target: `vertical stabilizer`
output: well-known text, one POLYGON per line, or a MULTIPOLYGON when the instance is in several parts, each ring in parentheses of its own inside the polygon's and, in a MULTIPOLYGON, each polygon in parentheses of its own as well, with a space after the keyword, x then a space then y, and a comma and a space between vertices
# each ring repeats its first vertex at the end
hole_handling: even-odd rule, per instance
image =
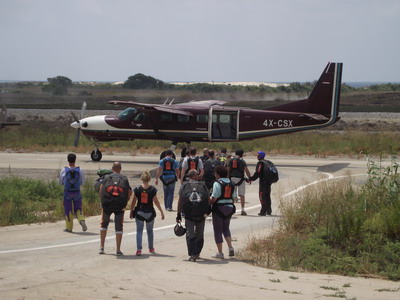
POLYGON ((327 116, 338 116, 340 99, 340 94, 342 71, 343 63, 328 63, 328 64, 321 75, 309 97, 306 99, 271 108, 268 110, 282 111, 299 112, 313 114, 319 114, 327 116))

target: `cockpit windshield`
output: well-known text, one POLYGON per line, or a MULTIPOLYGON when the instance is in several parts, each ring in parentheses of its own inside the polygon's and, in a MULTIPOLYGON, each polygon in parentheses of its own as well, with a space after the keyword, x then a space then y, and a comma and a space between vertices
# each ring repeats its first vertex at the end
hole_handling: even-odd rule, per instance
POLYGON ((138 109, 130 107, 121 112, 117 115, 118 118, 124 121, 127 120, 131 120, 136 114, 138 109))

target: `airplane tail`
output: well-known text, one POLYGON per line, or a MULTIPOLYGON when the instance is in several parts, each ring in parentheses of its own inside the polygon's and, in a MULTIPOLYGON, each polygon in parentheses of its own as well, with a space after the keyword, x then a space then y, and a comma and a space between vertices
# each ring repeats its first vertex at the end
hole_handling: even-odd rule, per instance
POLYGON ((286 104, 268 109, 268 110, 281 111, 298 112, 308 114, 324 115, 326 117, 330 117, 337 120, 338 118, 340 98, 340 93, 343 63, 329 63, 326 67, 310 95, 307 99, 302 100, 286 104))

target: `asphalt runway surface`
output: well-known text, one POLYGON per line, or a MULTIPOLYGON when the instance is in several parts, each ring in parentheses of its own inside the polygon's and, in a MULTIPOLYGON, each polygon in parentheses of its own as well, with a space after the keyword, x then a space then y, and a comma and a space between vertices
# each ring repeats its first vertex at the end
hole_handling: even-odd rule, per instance
MULTIPOLYGON (((335 287, 344 293, 347 299, 400 299, 399 284, 390 281, 319 274, 289 272, 266 269, 250 265, 234 257, 228 259, 226 243, 224 249, 226 259, 222 260, 211 258, 216 251, 211 221, 207 219, 205 233, 205 244, 199 260, 194 263, 188 261, 185 237, 177 237, 173 234, 176 212, 165 212, 165 221, 157 217, 154 230, 156 255, 147 253, 147 235, 143 237, 143 256, 136 257, 136 224, 125 215, 124 234, 121 248, 125 256, 115 256, 115 238, 113 224, 110 223, 105 249, 106 255, 98 255, 100 215, 87 218, 88 232, 83 232, 75 219, 74 233, 63 232, 65 222, 10 226, 0 228, 0 299, 123 299, 152 298, 177 299, 244 299, 325 299, 328 294, 335 294, 322 287, 335 287)), ((321 182, 351 176, 355 182, 365 180, 367 165, 365 159, 270 157, 280 171, 280 181, 272 186, 273 212, 271 217, 261 217, 257 215, 260 208, 258 197, 258 181, 246 186, 246 206, 247 216, 240 216, 240 211, 232 218, 231 227, 234 248, 237 253, 253 238, 266 235, 277 226, 280 218, 279 205, 282 201, 290 201, 291 197, 312 186, 318 187, 321 182)), ((50 178, 57 178, 59 170, 66 164, 66 153, 0 153, 0 176, 6 176, 24 173, 28 176, 47 174, 50 178)), ((132 185, 139 184, 139 175, 142 171, 156 169, 158 162, 158 155, 143 155, 133 156, 126 154, 104 155, 101 162, 92 162, 88 154, 78 154, 77 164, 90 175, 102 168, 110 168, 114 160, 122 163, 122 172, 128 176, 132 185)), ((257 161, 255 157, 245 157, 252 174, 257 161)), ((158 185, 160 202, 163 203, 162 186, 158 185)), ((176 211, 177 194, 173 203, 176 211)))

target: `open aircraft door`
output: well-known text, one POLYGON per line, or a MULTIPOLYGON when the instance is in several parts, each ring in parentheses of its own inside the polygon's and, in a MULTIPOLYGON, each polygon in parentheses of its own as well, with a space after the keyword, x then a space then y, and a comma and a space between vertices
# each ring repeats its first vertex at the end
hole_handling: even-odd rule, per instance
POLYGON ((239 124, 239 115, 240 111, 234 111, 214 110, 212 107, 209 112, 209 141, 238 141, 239 136, 238 132, 239 124))

